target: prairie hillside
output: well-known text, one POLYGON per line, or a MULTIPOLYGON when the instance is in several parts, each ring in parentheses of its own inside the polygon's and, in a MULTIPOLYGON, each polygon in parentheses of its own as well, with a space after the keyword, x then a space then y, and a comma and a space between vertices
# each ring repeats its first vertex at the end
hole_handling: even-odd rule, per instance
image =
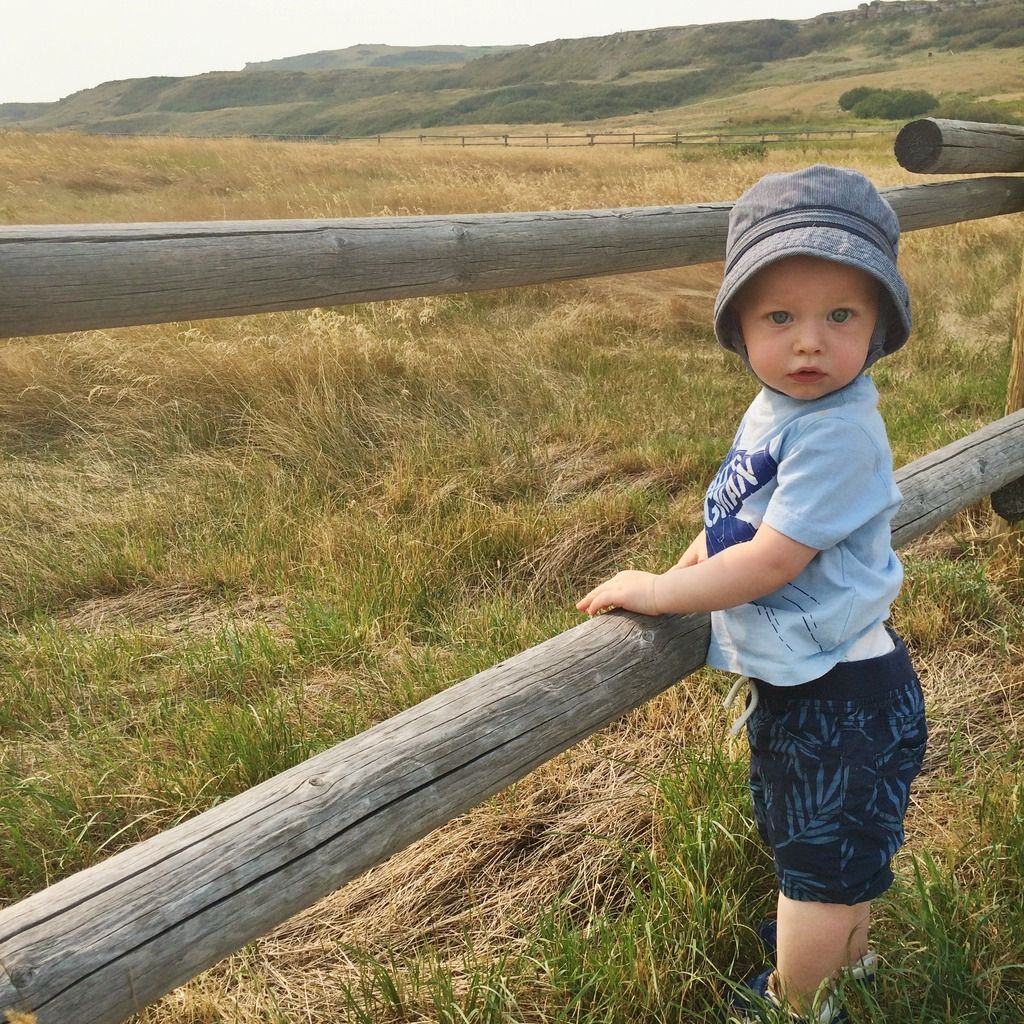
MULTIPOLYGON (((258 134, 359 136, 459 128, 459 132, 560 130, 569 127, 591 131, 655 128, 674 131, 730 128, 866 126, 837 105, 840 95, 857 86, 927 90, 936 96, 938 116, 1008 122, 1024 116, 1024 37, 1018 0, 903 2, 898 0, 794 22, 776 19, 626 31, 607 36, 557 40, 477 56, 467 48, 450 47, 453 61, 461 52, 463 63, 445 67, 405 66, 444 53, 406 48, 357 47, 254 64, 236 72, 219 71, 185 78, 155 77, 103 83, 47 105, 0 104, 0 123, 16 123, 34 130, 70 129, 111 133, 205 135, 258 134)), ((877 117, 866 124, 893 124, 877 117)))
POLYGON ((383 44, 358 44, 335 50, 327 50, 270 60, 246 63, 244 70, 320 70, 350 68, 444 66, 458 66, 482 56, 514 50, 517 46, 395 46, 383 44))
MULTIPOLYGON (((721 266, 707 266, 512 290, 8 340, 0 351, 0 903, 10 903, 204 809, 579 621, 573 601, 602 576, 622 567, 658 569, 674 563, 700 526, 701 498, 756 385, 714 342, 708 322, 721 266)), ((724 676, 705 669, 140 1013, 139 1024, 406 1022, 703 1022, 715 1019, 729 982, 761 965, 753 928, 771 907, 770 867, 751 822, 744 743, 725 740, 724 676)), ((1003 1023, 1024 1015, 1024 804, 1021 793, 1024 603, 1019 540, 993 545, 988 506, 975 507, 902 552, 907 578, 893 617, 912 649, 930 702, 930 752, 913 800, 896 888, 877 905, 875 943, 885 961, 877 990, 853 996, 851 1021, 1003 1023)), ((4 224, 354 216, 654 205, 731 199, 764 173, 822 160, 863 169, 881 187, 914 181, 879 140, 742 149, 424 150, 10 132, 0 135, 0 219, 4 224)), ((898 466, 1002 416, 1022 238, 1019 215, 907 234, 900 254, 917 318, 909 345, 874 371, 898 466)))

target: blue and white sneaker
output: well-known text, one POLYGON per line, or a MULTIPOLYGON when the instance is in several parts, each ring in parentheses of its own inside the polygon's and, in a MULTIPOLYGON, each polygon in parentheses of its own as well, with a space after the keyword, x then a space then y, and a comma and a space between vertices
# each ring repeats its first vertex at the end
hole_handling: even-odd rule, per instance
MULTIPOLYGON (((834 989, 823 993, 809 1016, 800 1016, 792 1011, 787 1011, 769 985, 774 968, 769 968, 744 982, 743 990, 734 995, 730 1014, 727 1018, 729 1024, 772 1024, 783 1021, 793 1024, 843 1024, 849 1019, 841 1004, 840 994, 834 989)), ((877 965, 877 955, 870 950, 858 963, 844 970, 842 980, 860 981, 866 984, 873 984, 877 965)), ((766 922, 758 929, 764 943, 768 937, 763 932, 764 926, 775 922, 766 922)))
POLYGON ((773 966, 776 964, 777 946, 777 921, 774 919, 765 919, 758 925, 757 934, 765 954, 768 960, 773 966))

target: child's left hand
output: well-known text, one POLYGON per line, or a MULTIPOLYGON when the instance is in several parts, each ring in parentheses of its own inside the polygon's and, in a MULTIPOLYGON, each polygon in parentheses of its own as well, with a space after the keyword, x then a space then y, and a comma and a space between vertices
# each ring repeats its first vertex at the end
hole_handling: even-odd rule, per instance
POLYGON ((576 604, 578 610, 592 616, 600 612, 614 608, 620 608, 648 615, 658 615, 655 598, 655 586, 656 574, 640 571, 628 570, 621 571, 609 580, 594 588, 576 604))

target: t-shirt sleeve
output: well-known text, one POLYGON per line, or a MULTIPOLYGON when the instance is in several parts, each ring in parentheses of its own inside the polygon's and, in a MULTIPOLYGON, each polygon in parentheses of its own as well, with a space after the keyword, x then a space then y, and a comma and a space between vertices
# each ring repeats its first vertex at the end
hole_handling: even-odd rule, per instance
POLYGON ((857 423, 838 417, 822 417, 806 424, 784 446, 778 468, 777 484, 762 521, 794 541, 819 550, 828 550, 893 505, 894 492, 887 447, 857 423))

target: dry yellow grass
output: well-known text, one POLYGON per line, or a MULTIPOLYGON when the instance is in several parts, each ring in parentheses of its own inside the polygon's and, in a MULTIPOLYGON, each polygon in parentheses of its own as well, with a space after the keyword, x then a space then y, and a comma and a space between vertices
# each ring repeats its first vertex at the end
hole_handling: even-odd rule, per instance
MULTIPOLYGON (((78 639, 138 627, 133 639, 155 635, 154 658, 169 658, 188 637, 214 631, 226 621, 268 622, 283 644, 291 640, 284 609, 306 570, 332 580, 361 541, 387 544, 392 563, 413 573, 468 543, 452 510, 457 502, 480 507, 466 533, 525 534, 531 539, 507 579, 538 609, 569 579, 586 578, 659 543, 666 553, 694 523, 711 452, 656 448, 667 413, 681 436, 727 431, 748 383, 710 343, 706 324, 720 268, 709 266, 575 283, 489 298, 482 310, 462 297, 16 340, 0 351, 0 417, 9 455, 0 491, 0 529, 15 555, 30 560, 39 618, 78 639), (687 367, 689 390, 653 410, 612 407, 593 427, 579 368, 592 358, 623 367, 613 386, 650 398, 669 364, 687 367), (209 493, 228 494, 256 465, 265 475, 258 509, 244 490, 233 521, 203 523, 209 493), (501 444, 532 404, 553 424, 523 458, 501 444), (115 532, 119 565, 76 578, 66 564, 110 553, 95 538, 115 532), (640 519, 629 501, 654 490, 670 495, 658 522, 640 519), (305 473, 333 490, 304 507, 305 473), (423 520, 423 539, 402 531, 400 509, 423 520), (544 514, 514 503, 533 486, 544 514), (454 424, 451 439, 429 433, 434 421, 454 424), (411 550, 421 540, 438 548, 423 558, 411 550), (257 535, 265 546, 258 558, 245 547, 257 535), (350 441, 373 434, 354 456, 350 441), (177 549, 169 538, 193 528, 177 549), (354 523, 356 500, 369 519, 354 523)), ((531 924, 569 887, 581 913, 623 902, 622 843, 659 844, 653 780, 679 748, 713 742, 725 724, 715 702, 721 679, 702 674, 659 698, 142 1012, 139 1024, 337 1022, 346 1019, 344 987, 362 970, 357 950, 401 957, 432 941, 457 974, 467 943, 482 959, 524 947, 531 924)), ((817 160, 820 149, 771 150, 763 159, 710 154, 694 163, 655 150, 459 150, 42 136, 0 134, 1 220, 18 223, 331 217, 690 203, 733 198, 762 174, 817 160)), ((886 368, 888 410, 899 423, 897 461, 904 462, 993 417, 991 391, 970 390, 979 364, 994 374, 1004 350, 1020 244, 1016 218, 912 234, 904 241, 904 266, 921 318, 919 343, 886 368)), ((974 807, 939 784, 954 733, 956 756, 968 759, 1021 736, 1019 648, 993 656, 980 614, 942 605, 924 588, 900 606, 901 624, 922 643, 921 666, 933 709, 932 777, 917 790, 911 849, 940 849, 967 830, 974 807)), ((296 719, 361 694, 358 669, 315 664, 294 696, 296 719)), ((986 564, 976 513, 910 553, 923 562, 986 564)), ((829 149, 828 161, 860 167, 882 186, 914 181, 876 141, 829 149)), ((25 758, 40 770, 74 768, 80 737, 57 722, 25 758)), ((364 640, 377 653, 372 684, 427 642, 382 631, 364 640)), ((13 606, 10 587, 1 601, 12 635, 24 628, 26 608, 13 606)), ((470 599, 483 601, 500 576, 481 572, 467 584, 470 599)), ((483 612, 462 624, 470 643, 490 630, 483 612)), ((139 763, 125 785, 145 791, 148 767, 139 763)), ((1020 568, 1011 566, 992 586, 1014 588, 1020 568)), ((49 666, 33 663, 29 674, 45 688, 49 666)), ((438 643, 438 661, 457 654, 438 643)))
MULTIPOLYGON (((763 158, 735 159, 704 150, 697 164, 674 160, 671 151, 607 147, 553 150, 378 146, 370 144, 304 145, 237 140, 111 139, 69 134, 37 135, 9 131, 0 135, 0 174, 8 185, 0 198, 0 223, 15 224, 377 216, 658 205, 732 199, 764 173, 814 159, 819 150, 813 143, 798 150, 774 148, 763 158)), ((881 186, 915 180, 896 165, 880 142, 871 140, 829 145, 829 160, 864 167, 881 186)))

